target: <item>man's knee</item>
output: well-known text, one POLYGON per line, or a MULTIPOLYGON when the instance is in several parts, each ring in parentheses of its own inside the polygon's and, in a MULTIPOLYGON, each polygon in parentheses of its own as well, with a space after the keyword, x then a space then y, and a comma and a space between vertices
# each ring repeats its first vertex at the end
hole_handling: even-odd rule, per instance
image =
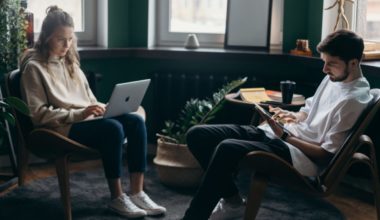
POLYGON ((235 139, 226 139, 224 140, 218 144, 215 155, 217 157, 226 157, 224 156, 230 157, 234 157, 236 154, 239 158, 244 150, 241 149, 244 148, 241 143, 237 142, 239 141, 235 139))
POLYGON ((203 139, 202 137, 204 134, 204 127, 201 125, 196 125, 192 127, 186 132, 186 140, 188 144, 188 145, 192 145, 192 143, 203 139))

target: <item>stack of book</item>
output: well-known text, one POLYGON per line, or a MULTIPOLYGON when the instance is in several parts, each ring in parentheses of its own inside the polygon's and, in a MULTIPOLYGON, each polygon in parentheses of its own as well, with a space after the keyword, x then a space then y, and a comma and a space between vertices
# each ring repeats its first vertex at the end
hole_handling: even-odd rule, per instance
POLYGON ((376 42, 365 41, 365 47, 363 55, 363 59, 366 60, 380 60, 380 43, 376 42))
MULTIPOLYGON (((274 102, 278 102, 280 105, 282 102, 282 96, 281 91, 267 90, 266 89, 262 87, 257 87, 259 88, 244 88, 240 89, 240 95, 242 99, 243 100, 247 102, 254 103, 263 103, 268 102, 266 103, 274 102)), ((300 94, 293 94, 292 104, 296 105, 300 105, 304 104, 305 100, 304 96, 300 94)))

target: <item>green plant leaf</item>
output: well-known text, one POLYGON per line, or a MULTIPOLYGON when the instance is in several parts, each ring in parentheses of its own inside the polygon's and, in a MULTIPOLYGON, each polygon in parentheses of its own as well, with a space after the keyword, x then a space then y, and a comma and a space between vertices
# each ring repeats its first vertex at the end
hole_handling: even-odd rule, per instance
POLYGON ((10 125, 14 126, 15 124, 15 119, 13 115, 9 112, 0 112, 0 118, 6 120, 10 125))
POLYGON ((165 121, 165 127, 161 131, 167 136, 175 139, 181 144, 186 144, 186 133, 192 126, 206 123, 210 121, 215 118, 215 114, 223 108, 225 102, 224 97, 233 90, 241 85, 246 82, 247 78, 246 76, 245 78, 232 81, 224 86, 212 95, 212 99, 205 99, 201 100, 199 99, 193 98, 187 101, 186 102, 178 117, 176 121, 165 121))
POLYGON ((9 106, 13 107, 14 108, 20 112, 26 115, 29 115, 30 113, 28 106, 25 103, 25 102, 20 99, 19 98, 10 96, 5 99, 5 102, 9 104, 9 106))
POLYGON ((0 107, 9 108, 9 104, 1 100, 0 101, 0 107))

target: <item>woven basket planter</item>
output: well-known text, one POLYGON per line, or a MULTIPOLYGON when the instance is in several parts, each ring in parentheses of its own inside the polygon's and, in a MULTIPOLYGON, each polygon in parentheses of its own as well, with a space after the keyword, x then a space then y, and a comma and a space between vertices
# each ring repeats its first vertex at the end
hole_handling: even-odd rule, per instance
POLYGON ((203 171, 199 164, 188 149, 187 145, 169 143, 161 141, 161 139, 158 139, 157 144, 157 151, 156 156, 153 161, 156 167, 160 181, 164 184, 169 186, 178 187, 194 187, 198 186, 200 182, 202 177, 203 171))

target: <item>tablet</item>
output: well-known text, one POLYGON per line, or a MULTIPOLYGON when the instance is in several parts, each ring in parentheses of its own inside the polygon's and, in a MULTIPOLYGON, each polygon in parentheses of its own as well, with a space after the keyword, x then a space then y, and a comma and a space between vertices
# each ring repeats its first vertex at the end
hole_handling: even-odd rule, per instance
MULTIPOLYGON (((259 111, 266 117, 270 119, 272 119, 272 114, 259 105, 260 104, 254 103, 255 107, 255 109, 259 111)), ((277 125, 283 129, 283 130, 292 135, 292 133, 287 129, 286 129, 282 123, 276 120, 274 120, 277 125)))

